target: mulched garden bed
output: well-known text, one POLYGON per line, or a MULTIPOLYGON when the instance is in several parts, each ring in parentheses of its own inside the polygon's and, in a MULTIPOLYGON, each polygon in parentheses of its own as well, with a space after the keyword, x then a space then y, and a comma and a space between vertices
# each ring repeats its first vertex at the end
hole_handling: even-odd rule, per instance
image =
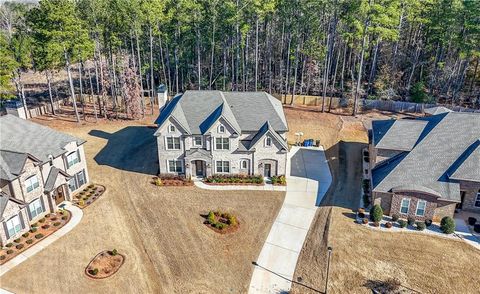
POLYGON ((32 224, 31 230, 25 233, 19 238, 14 240, 14 242, 6 244, 0 251, 0 265, 2 265, 27 249, 33 246, 53 233, 64 226, 64 225, 70 221, 71 213, 67 210, 61 210, 57 212, 48 214, 43 218, 39 219, 37 223, 32 224))
POLYGON ((106 188, 105 186, 96 184, 90 184, 85 188, 74 196, 74 204, 80 208, 83 209, 91 204, 101 196, 105 192, 106 188))
POLYGON ((263 186, 266 184, 262 183, 258 184, 259 183, 219 183, 205 182, 205 181, 203 182, 207 185, 216 186, 263 186))
POLYGON ((238 229, 240 224, 237 218, 233 214, 220 211, 211 211, 207 214, 201 216, 206 219, 204 222, 205 225, 214 231, 221 234, 225 234, 234 232, 238 229))
POLYGON ((85 269, 85 274, 89 277, 93 279, 102 279, 107 278, 111 276, 116 273, 125 262, 125 255, 118 253, 116 249, 111 251, 105 250, 97 254, 90 262, 85 269))
POLYGON ((185 178, 184 176, 168 175, 159 175, 161 176, 153 177, 152 185, 153 184, 157 186, 193 186, 193 181, 190 179, 185 178))
POLYGON ((219 174, 204 178, 204 183, 208 185, 243 185, 260 186, 264 186, 264 180, 263 176, 259 175, 217 175, 219 174))

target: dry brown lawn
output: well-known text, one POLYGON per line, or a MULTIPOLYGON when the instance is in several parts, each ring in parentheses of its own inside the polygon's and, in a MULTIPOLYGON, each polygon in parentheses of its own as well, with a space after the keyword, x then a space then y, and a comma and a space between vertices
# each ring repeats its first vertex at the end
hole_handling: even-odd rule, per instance
MULTIPOLYGON (((368 126, 373 118, 387 118, 391 116, 402 116, 376 112, 371 112, 357 117, 343 116, 293 109, 286 109, 291 132, 303 131, 306 138, 320 139, 325 148, 334 179, 332 186, 323 203, 319 208, 300 255, 295 272, 295 280, 302 277, 302 283, 322 292, 324 291, 327 252, 325 247, 330 246, 334 247, 329 282, 329 293, 372 293, 367 286, 370 282, 383 282, 390 278, 397 278, 403 286, 424 293, 479 293, 477 280, 480 275, 480 251, 463 242, 418 234, 379 232, 354 223, 352 209, 358 208, 361 184, 361 150, 368 140, 364 126, 368 126)), ((292 286, 292 293, 316 293, 297 283, 292 286)))
POLYGON ((16 267, 0 278, 0 287, 16 293, 243 293, 247 291, 253 269, 251 262, 256 260, 284 198, 284 192, 240 191, 209 191, 191 187, 157 187, 150 183, 152 175, 141 172, 155 173, 155 142, 151 136, 154 130, 145 126, 154 120, 149 116, 144 122, 108 121, 97 125, 90 123, 78 126, 66 119, 61 122, 38 119, 42 123, 51 125, 87 140, 85 147, 91 181, 105 185, 107 189, 104 195, 84 210, 84 217, 77 227, 36 255, 16 267), (88 279, 84 274, 85 267, 98 252, 115 248, 127 257, 125 263, 114 276, 103 280, 88 279), (242 221, 239 230, 231 234, 221 235, 203 225, 204 218, 200 215, 213 209, 219 209, 233 213, 242 221))

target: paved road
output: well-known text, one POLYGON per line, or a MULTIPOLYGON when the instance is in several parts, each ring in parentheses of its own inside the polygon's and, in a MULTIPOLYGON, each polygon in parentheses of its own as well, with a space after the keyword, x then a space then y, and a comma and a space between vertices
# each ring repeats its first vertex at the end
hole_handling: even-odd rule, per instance
POLYGON ((284 293, 290 290, 292 280, 298 257, 318 206, 322 200, 332 181, 330 170, 322 148, 305 148, 293 147, 289 154, 287 166, 287 193, 282 207, 274 223, 258 258, 252 277, 249 293, 284 293))

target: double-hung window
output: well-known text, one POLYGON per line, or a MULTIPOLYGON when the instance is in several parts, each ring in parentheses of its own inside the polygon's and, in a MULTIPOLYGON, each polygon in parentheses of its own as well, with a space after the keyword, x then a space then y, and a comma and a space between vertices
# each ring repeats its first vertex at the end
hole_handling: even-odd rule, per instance
POLYGON ((193 145, 196 147, 201 147, 202 145, 202 137, 200 136, 197 136, 193 137, 193 145))
POLYGON ((410 203, 410 199, 407 198, 403 198, 401 202, 401 206, 400 211, 402 214, 408 214, 410 203))
POLYGON ((223 125, 219 125, 218 128, 218 133, 222 133, 221 134, 225 133, 225 126, 223 125))
POLYGON ((270 137, 266 137, 265 140, 265 147, 271 147, 272 145, 272 139, 270 137))
POLYGON ((216 172, 219 173, 229 173, 230 171, 230 165, 229 161, 216 161, 216 172))
POLYGON ((30 192, 34 190, 39 187, 38 177, 35 175, 33 175, 25 180, 25 184, 27 192, 30 192))
POLYGON ((417 216, 423 216, 425 215, 426 205, 426 201, 422 200, 419 200, 417 204, 416 213, 417 216))
POLYGON ((240 164, 241 168, 242 169, 246 169, 248 168, 248 164, 247 160, 241 160, 240 164))
POLYGON ((168 129, 170 133, 171 132, 175 132, 176 130, 175 126, 173 125, 169 125, 168 129))
POLYGON ((6 221, 6 225, 7 229, 8 237, 9 238, 22 230, 22 225, 20 219, 18 215, 15 216, 6 221))
POLYGON ((181 173, 183 171, 182 166, 182 161, 180 160, 168 160, 168 171, 171 172, 181 173))
POLYGON ((480 207, 480 190, 479 190, 476 196, 475 207, 480 207))
POLYGON ((217 150, 229 150, 229 138, 225 138, 221 137, 219 138, 215 138, 215 145, 217 150))
POLYGON ((75 151, 67 155, 67 168, 69 168, 71 167, 80 161, 79 158, 78 153, 79 152, 75 151))
POLYGON ((44 212, 44 209, 41 202, 40 198, 38 198, 30 203, 28 206, 28 207, 30 214, 31 219, 32 219, 44 212))
POLYGON ((77 185, 76 182, 75 177, 73 177, 68 181, 68 185, 70 192, 76 191, 75 190, 77 189, 77 185))
POLYGON ((166 137, 166 144, 167 150, 179 150, 180 148, 180 137, 166 137))
POLYGON ((78 185, 79 187, 85 184, 86 182, 85 173, 83 169, 82 171, 78 172, 76 176, 77 178, 78 185))

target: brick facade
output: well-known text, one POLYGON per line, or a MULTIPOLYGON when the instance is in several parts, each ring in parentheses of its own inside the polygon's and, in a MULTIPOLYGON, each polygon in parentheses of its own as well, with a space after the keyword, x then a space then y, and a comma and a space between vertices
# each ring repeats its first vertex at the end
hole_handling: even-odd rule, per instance
POLYGON ((480 206, 475 206, 475 204, 477 197, 478 193, 480 193, 480 182, 462 181, 460 183, 460 189, 463 193, 464 191, 464 196, 462 204, 462 210, 464 210, 476 212, 480 212, 480 206))

